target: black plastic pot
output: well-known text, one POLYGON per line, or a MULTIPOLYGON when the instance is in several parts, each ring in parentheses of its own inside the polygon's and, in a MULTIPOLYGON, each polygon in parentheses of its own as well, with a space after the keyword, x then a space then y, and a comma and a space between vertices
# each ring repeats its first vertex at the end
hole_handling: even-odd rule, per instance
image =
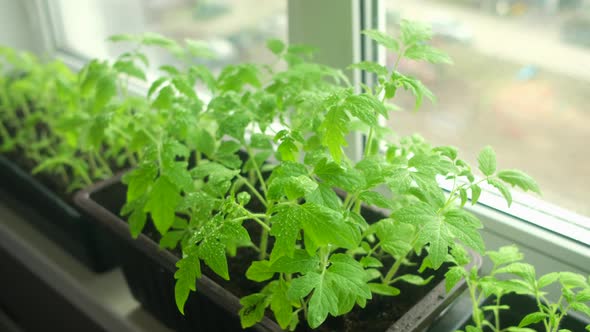
MULTIPOLYGON (((125 200, 126 189, 119 176, 99 183, 78 193, 75 198, 76 204, 84 211, 122 238, 126 243, 120 254, 123 260, 121 264, 128 283, 134 296, 150 312, 168 326, 177 331, 241 331, 238 313, 240 308, 239 299, 205 276, 197 281, 197 293, 190 295, 185 308, 185 317, 179 313, 174 301, 174 279, 175 265, 179 258, 169 251, 160 249, 157 243, 143 233, 136 239, 131 238, 127 223, 117 215, 125 200)), ((465 283, 460 283, 450 292, 446 294, 444 280, 437 285, 400 319, 391 325, 386 332, 404 332, 421 331, 431 323, 459 294, 466 287, 465 283)), ((282 331, 276 323, 265 317, 262 322, 252 328, 256 331, 282 331)), ((481 256, 473 254, 473 264, 481 267, 481 256)))
MULTIPOLYGON (((10 160, 0 154, 0 189, 4 194, 6 200, 13 200, 18 202, 27 209, 31 210, 44 218, 23 218, 87 267, 96 272, 103 272, 110 269, 116 265, 116 242, 114 237, 97 223, 80 214, 76 208, 66 202, 55 193, 50 190, 27 172, 23 170, 10 160)), ((30 211, 20 211, 25 214, 30 211)))
MULTIPOLYGON (((526 315, 537 311, 537 305, 535 299, 531 297, 514 294, 509 294, 502 297, 502 304, 510 306, 510 310, 502 310, 500 316, 500 322, 503 327, 512 326, 518 326, 519 323, 526 315)), ((466 325, 473 325, 471 318, 471 301, 466 297, 457 303, 458 308, 453 308, 454 311, 464 313, 459 319, 456 315, 447 315, 436 324, 445 331, 465 330, 466 325)), ((566 316, 562 321, 559 329, 567 329, 573 331, 585 331, 585 326, 590 324, 590 320, 575 316, 575 312, 566 316)), ((527 327, 537 331, 544 331, 545 329, 541 322, 527 327)), ((495 302, 495 298, 486 298, 481 306, 491 305, 495 302)), ((490 311, 486 312, 488 320, 493 322, 493 315, 490 311)))

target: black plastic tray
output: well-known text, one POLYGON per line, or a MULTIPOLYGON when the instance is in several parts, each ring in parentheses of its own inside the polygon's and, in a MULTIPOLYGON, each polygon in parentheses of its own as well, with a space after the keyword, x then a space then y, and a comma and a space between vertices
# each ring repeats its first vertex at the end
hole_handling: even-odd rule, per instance
MULTIPOLYGON (((510 310, 502 310, 500 316, 500 322, 503 327, 510 326, 518 326, 519 322, 528 314, 537 311, 537 305, 534 298, 527 296, 512 294, 507 294, 502 297, 502 304, 510 305, 510 310)), ((445 331, 449 331, 464 330, 467 325, 473 324, 471 317, 471 301, 466 297, 456 304, 457 308, 462 314, 459 319, 456 315, 449 315, 441 318, 437 324, 445 331)), ((559 329, 568 329, 572 331, 585 331, 585 326, 590 324, 590 319, 577 316, 576 313, 569 313, 562 321, 559 329)), ((537 331, 544 331, 545 327, 540 323, 527 326, 527 327, 537 331)), ((495 299, 491 297, 483 301, 482 306, 494 304, 495 299)), ((493 321, 493 316, 491 312, 487 312, 486 317, 489 321, 493 321)), ((490 331, 488 328, 483 331, 490 331)))
MULTIPOLYGON (((166 325, 177 331, 241 331, 238 313, 240 308, 239 299, 205 276, 197 281, 197 293, 190 295, 185 308, 185 317, 179 313, 174 301, 174 274, 178 257, 169 251, 160 249, 158 244, 142 233, 136 240, 131 237, 127 223, 117 215, 125 200, 126 189, 119 176, 99 183, 78 193, 75 198, 76 204, 84 211, 95 218, 124 240, 126 244, 120 254, 123 259, 121 263, 132 293, 143 306, 166 325)), ((391 325, 386 332, 418 332, 429 326, 434 320, 461 292, 467 286, 461 281, 452 291, 446 294, 444 279, 399 320, 391 325)), ((276 323, 266 317, 252 329, 258 331, 282 331, 276 323)), ((481 267, 481 256, 473 253, 473 264, 481 267)))
MULTIPOLYGON (((33 177, 4 156, 0 155, 0 189, 4 194, 4 200, 13 200, 21 203, 25 207, 34 211, 44 218, 23 218, 87 267, 95 272, 103 272, 114 267, 117 263, 114 237, 97 223, 80 214, 76 208, 66 202, 33 177)), ((18 211, 25 214, 27 210, 18 211)))

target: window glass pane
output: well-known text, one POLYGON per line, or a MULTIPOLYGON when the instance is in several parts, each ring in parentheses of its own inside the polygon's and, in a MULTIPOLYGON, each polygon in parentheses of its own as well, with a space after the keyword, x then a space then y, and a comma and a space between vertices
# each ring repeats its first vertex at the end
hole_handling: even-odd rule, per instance
POLYGON ((216 54, 216 60, 208 65, 218 67, 231 63, 250 61, 267 64, 275 59, 265 48, 266 40, 270 38, 286 39, 287 24, 286 9, 286 1, 280 0, 100 0, 57 0, 55 7, 55 22, 62 38, 62 46, 65 50, 79 54, 89 58, 115 56, 121 51, 120 46, 105 42, 109 35, 124 33, 156 32, 168 37, 181 41, 187 38, 206 41, 216 54))
MULTIPOLYGON (((546 200, 590 217, 590 71, 590 1, 586 0, 394 0, 386 1, 388 32, 397 35, 399 18, 422 21, 432 25, 435 37, 433 43, 451 55, 455 65, 435 65, 406 61, 400 62, 399 71, 419 77, 434 93, 439 100, 435 105, 425 102, 419 112, 402 112, 392 115, 391 125, 398 134, 406 135, 418 132, 434 144, 450 144, 459 147, 465 158, 475 165, 477 153, 485 145, 492 145, 497 152, 500 168, 521 168, 538 180, 546 200)), ((409 94, 399 94, 394 101, 408 111, 413 108, 413 100, 409 94)), ((390 68, 396 59, 395 54, 388 54, 387 61, 390 68)))

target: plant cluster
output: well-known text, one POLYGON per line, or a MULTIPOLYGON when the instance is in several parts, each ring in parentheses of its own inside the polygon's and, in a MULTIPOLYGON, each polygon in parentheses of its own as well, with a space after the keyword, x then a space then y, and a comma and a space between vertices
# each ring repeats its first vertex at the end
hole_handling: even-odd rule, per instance
MULTIPOLYGON (((553 272, 537 277, 534 266, 522 262, 524 257, 516 246, 501 247, 498 251, 491 251, 486 254, 494 264, 488 275, 478 276, 477 269, 465 269, 464 266, 458 265, 450 268, 446 275, 446 286, 448 290, 460 279, 466 279, 473 306, 472 315, 473 325, 466 326, 466 332, 483 332, 484 328, 488 331, 499 332, 503 331, 514 332, 531 332, 540 331, 527 327, 539 323, 546 332, 571 332, 570 330, 560 328, 561 321, 571 309, 590 317, 590 277, 570 272, 553 272), (503 327, 501 320, 501 313, 505 310, 510 310, 510 307, 502 304, 502 296, 513 293, 534 298, 537 305, 536 310, 523 317, 518 326, 503 327), (559 298, 555 301, 550 301, 550 285, 558 284, 561 290, 559 298), (487 297, 494 297, 494 304, 482 307, 478 305, 487 297)), ((590 325, 586 325, 586 330, 590 331, 590 325)))
MULTIPOLYGON (((402 266, 421 264, 419 270, 438 269, 445 263, 456 265, 446 274, 450 284, 465 276, 472 291, 481 288, 482 280, 462 268, 470 260, 465 247, 483 253, 485 249, 479 230, 482 222, 462 207, 469 201, 477 203, 484 182, 498 189, 510 206, 510 186, 539 193, 535 180, 519 170, 496 170, 496 155, 489 146, 481 150, 477 166, 483 176, 477 179, 470 165, 458 157, 457 149, 450 146, 433 147, 418 136, 397 139, 381 122, 396 107, 388 102, 402 89, 414 94, 417 109, 425 98, 433 100, 433 94, 417 79, 397 71, 400 59, 450 64, 448 56, 429 45, 430 30, 422 25, 402 20, 398 39, 376 31, 364 31, 367 36, 398 55, 392 69, 370 61, 351 65, 349 69, 365 71, 377 77, 377 83, 357 93, 340 70, 312 62, 312 48, 270 40, 267 47, 276 55, 279 66, 248 64, 228 65, 216 74, 197 62, 211 54, 202 44, 189 40, 182 44, 155 34, 112 36, 111 41, 133 46, 113 61, 93 60, 75 75, 61 63, 40 64, 32 55, 2 49, 3 68, 14 73, 0 78, 2 151, 18 149, 37 165, 34 170, 59 174, 72 190, 112 174, 115 169, 134 166, 123 178, 127 186, 126 203, 121 212, 128 220, 132 236, 139 236, 150 219, 159 234, 162 248, 179 248, 183 255, 177 264, 175 295, 181 313, 204 264, 223 279, 230 279, 228 258, 248 249, 256 252, 259 258, 251 263, 245 277, 260 284, 260 291, 242 298, 240 315, 243 328, 255 325, 269 308, 281 328, 294 330, 303 318, 312 329, 318 327, 330 316, 341 316, 357 306, 364 307, 373 296, 399 296, 399 283, 424 285, 431 280, 415 274, 401 274, 402 266), (150 62, 144 50, 149 46, 164 50, 175 59, 174 63, 158 67, 158 77, 148 80, 150 62), (361 160, 350 160, 344 152, 349 134, 354 131, 367 135, 361 160), (146 96, 129 93, 130 79, 150 82, 146 96), (440 189, 440 178, 453 182, 450 194, 440 189), (366 211, 372 207, 381 209, 382 217, 370 219, 366 211)), ((483 320, 476 320, 477 328, 482 328, 483 320)))
MULTIPOLYGON (((310 61, 309 49, 272 40, 267 45, 287 67, 282 70, 249 64, 229 65, 207 85, 211 99, 205 104, 194 91, 177 86, 168 69, 165 76, 156 80, 148 91, 152 106, 161 114, 172 114, 180 130, 162 129, 148 145, 137 167, 124 177, 128 187, 127 202, 122 212, 128 216, 132 233, 137 237, 150 217, 162 237, 161 246, 168 248, 181 247, 183 256, 176 266, 176 301, 180 311, 201 274, 202 263, 224 279, 230 279, 227 257, 246 247, 259 254, 246 273, 247 278, 260 283, 260 291, 242 298, 241 320, 244 328, 259 322, 269 307, 281 328, 295 329, 302 317, 313 329, 322 324, 329 315, 338 316, 351 311, 356 304, 363 307, 374 295, 395 296, 399 294, 398 283, 426 284, 429 280, 416 275, 398 273, 403 265, 416 264, 421 254, 422 268, 438 269, 444 262, 457 260, 448 251, 465 254, 464 245, 480 252, 484 250, 479 220, 462 208, 470 193, 475 204, 481 191, 480 182, 487 182, 497 187, 510 200, 507 184, 516 185, 525 190, 538 191, 536 182, 518 170, 496 171, 495 155, 491 148, 483 149, 478 164, 485 178, 476 180, 469 165, 458 157, 454 147, 432 147, 418 137, 405 138, 394 144, 387 140, 388 131, 379 121, 388 116, 390 107, 386 101, 394 97, 398 89, 409 90, 416 97, 416 108, 425 98, 432 98, 430 91, 416 79, 398 72, 397 65, 390 69, 373 62, 354 63, 351 68, 364 70, 377 76, 378 84, 356 94, 340 71, 310 61), (366 134, 367 139, 362 160, 352 161, 345 155, 346 137, 353 130, 366 134), (366 220, 362 208, 370 206, 388 209, 394 212, 376 220, 366 220), (455 182, 451 193, 447 197, 437 183, 439 175, 455 182), (257 200, 257 209, 249 209, 251 199, 257 200)), ((369 37, 398 54, 398 59, 424 60, 435 63, 451 62, 446 55, 428 45, 429 29, 403 21, 399 41, 374 30, 365 32, 369 37)), ((191 75, 190 69, 173 73, 178 77, 191 75)), ((129 35, 117 39, 133 39, 129 35)))

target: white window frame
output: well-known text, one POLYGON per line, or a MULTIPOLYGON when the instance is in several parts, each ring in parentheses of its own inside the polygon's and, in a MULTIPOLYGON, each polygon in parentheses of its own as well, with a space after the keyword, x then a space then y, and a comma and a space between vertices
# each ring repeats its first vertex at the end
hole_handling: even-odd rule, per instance
MULTIPOLYGON (((530 250, 532 254, 541 257, 551 257, 575 271, 590 272, 590 218, 579 215, 538 199, 522 194, 515 193, 512 208, 508 210, 500 195, 493 190, 485 189, 480 198, 480 203, 468 209, 482 219, 485 226, 484 237, 488 243, 493 242, 490 248, 512 242, 530 250)), ((289 41, 316 46, 322 50, 318 55, 317 61, 340 68, 363 59, 384 62, 384 50, 363 38, 360 32, 365 28, 385 28, 385 13, 384 0, 288 0, 289 41)), ((74 68, 80 68, 87 59, 68 50, 64 44, 63 31, 55 22, 55 3, 50 0, 26 0, 33 22, 38 22, 38 26, 34 27, 42 38, 45 51, 61 59, 74 68)), ((350 136, 350 147, 348 154, 358 157, 362 154, 363 137, 357 134, 350 136)), ((370 82, 371 78, 354 71, 350 77, 352 82, 370 82)), ((552 270, 548 266, 540 270, 552 270)), ((443 188, 448 188, 447 184, 442 183, 443 188)))

